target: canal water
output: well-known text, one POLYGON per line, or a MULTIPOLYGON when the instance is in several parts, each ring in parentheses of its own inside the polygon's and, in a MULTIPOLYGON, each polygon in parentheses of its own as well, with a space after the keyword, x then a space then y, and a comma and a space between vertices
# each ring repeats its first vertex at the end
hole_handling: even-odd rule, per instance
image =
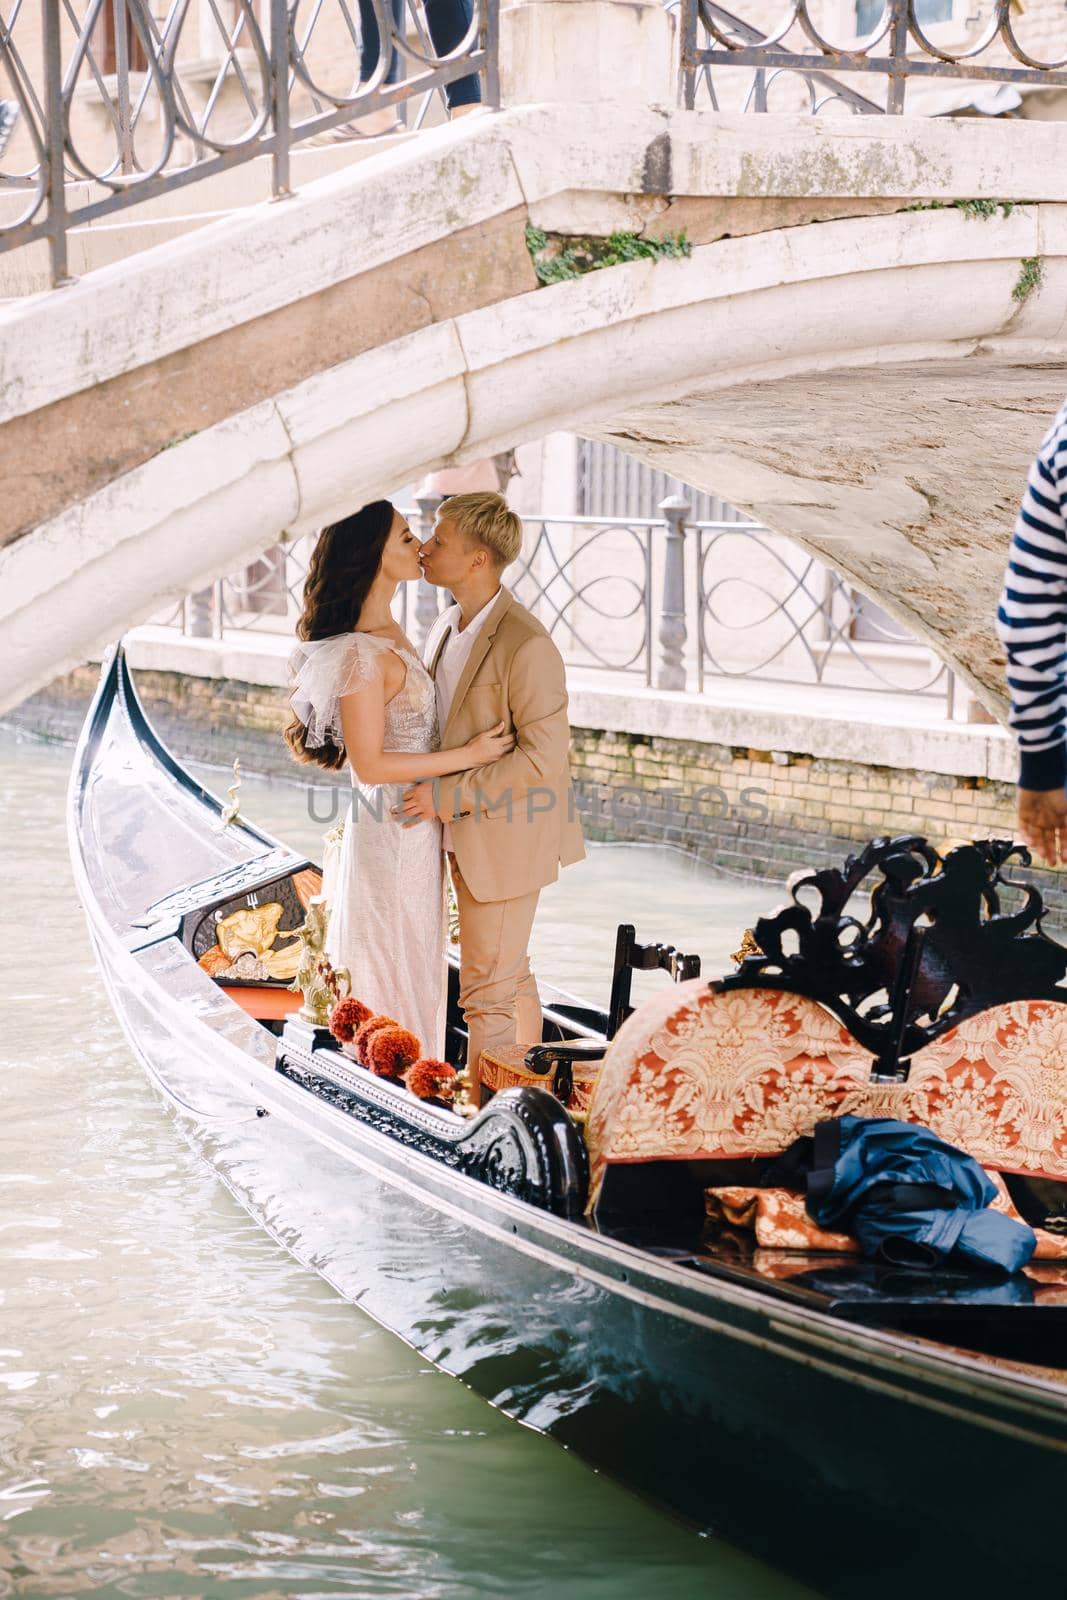
MULTIPOLYGON (((121 1037, 95 968, 68 868, 63 807, 70 752, 0 731, 0 881, 4 882, 6 1003, 0 1101, 0 1596, 274 1600, 278 1597, 452 1600, 495 1595, 513 1600, 784 1599, 808 1592, 749 1556, 683 1528, 437 1372, 288 1255, 240 1206, 152 1088, 121 1037)), ((640 934, 699 951, 711 970, 734 948, 742 928, 778 897, 772 888, 724 881, 668 851, 598 846, 545 895, 534 944, 541 976, 591 996, 606 994, 615 923, 633 919, 640 934)), ((249 816, 318 857, 321 831, 299 786, 246 781, 244 807, 249 816)))

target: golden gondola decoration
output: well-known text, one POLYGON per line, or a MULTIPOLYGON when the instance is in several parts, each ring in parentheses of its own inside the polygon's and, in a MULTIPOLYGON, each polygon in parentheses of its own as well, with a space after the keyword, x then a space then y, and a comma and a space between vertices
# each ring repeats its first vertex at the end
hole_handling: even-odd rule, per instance
POLYGON ((309 899, 304 923, 294 931, 301 945, 295 977, 289 987, 291 992, 303 994, 304 1000, 298 1015, 301 1020, 317 1027, 328 1027, 331 1010, 336 1003, 351 992, 351 977, 347 968, 334 968, 325 952, 328 923, 328 906, 324 896, 318 895, 309 899))
POLYGON ((746 928, 743 934, 741 943, 737 951, 732 954, 730 958, 738 967, 748 958, 754 956, 762 956, 764 953, 755 938, 752 929, 746 928))
POLYGON ((296 972, 301 948, 299 940, 276 949, 277 939, 293 938, 294 931, 279 927, 284 911, 280 901, 269 901, 262 904, 237 908, 225 915, 216 912, 215 923, 216 943, 199 958, 199 964, 215 978, 237 982, 265 982, 292 979, 296 972))

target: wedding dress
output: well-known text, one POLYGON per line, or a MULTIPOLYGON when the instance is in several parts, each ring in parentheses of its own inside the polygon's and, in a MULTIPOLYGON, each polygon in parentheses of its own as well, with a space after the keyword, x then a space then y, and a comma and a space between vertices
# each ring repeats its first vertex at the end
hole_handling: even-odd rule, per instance
MULTIPOLYGON (((334 966, 349 969, 353 994, 377 1012, 388 1014, 419 1037, 424 1056, 443 1056, 447 986, 445 901, 441 825, 436 819, 404 827, 390 815, 408 785, 369 785, 361 783, 350 766, 353 794, 331 900, 327 952, 334 966)), ((383 671, 385 654, 392 650, 408 668, 403 687, 385 706, 384 751, 429 753, 439 747, 435 687, 427 671, 414 653, 390 640, 359 632, 299 644, 289 664, 295 679, 291 705, 307 729, 308 748, 330 739, 342 744, 339 702, 383 671)))

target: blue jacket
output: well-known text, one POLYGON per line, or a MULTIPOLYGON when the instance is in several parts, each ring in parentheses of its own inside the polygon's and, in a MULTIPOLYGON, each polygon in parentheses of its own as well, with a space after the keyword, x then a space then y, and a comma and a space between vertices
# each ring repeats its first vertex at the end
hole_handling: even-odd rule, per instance
POLYGON ((871 1119, 847 1115, 817 1124, 813 1144, 813 1163, 807 1178, 807 1211, 822 1229, 852 1232, 864 1254, 901 1264, 936 1263, 950 1255, 1011 1273, 1019 1271, 1032 1256, 1037 1240, 1030 1227, 988 1207, 998 1192, 978 1162, 922 1126, 886 1119, 871 1119))

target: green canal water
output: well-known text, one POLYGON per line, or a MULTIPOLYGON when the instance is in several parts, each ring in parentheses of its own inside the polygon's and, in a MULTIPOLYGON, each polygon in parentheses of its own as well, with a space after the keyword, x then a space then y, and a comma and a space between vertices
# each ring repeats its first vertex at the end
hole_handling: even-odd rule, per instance
MULTIPOLYGON (((95 967, 68 868, 63 807, 70 752, 0 731, 0 876, 6 887, 6 1012, 0 1116, 0 1596, 274 1600, 278 1597, 452 1600, 489 1595, 535 1600, 688 1600, 782 1600, 808 1592, 765 1565, 713 1538, 699 1538, 437 1372, 291 1258, 242 1209, 163 1105, 123 1041, 95 967)), ((751 917, 777 898, 773 888, 723 881, 675 854, 653 849, 599 846, 545 895, 534 942, 540 976, 592 997, 605 995, 615 923, 626 917, 648 938, 668 938, 720 965, 751 917)), ((317 857, 322 833, 299 786, 246 781, 245 813, 317 857)))

